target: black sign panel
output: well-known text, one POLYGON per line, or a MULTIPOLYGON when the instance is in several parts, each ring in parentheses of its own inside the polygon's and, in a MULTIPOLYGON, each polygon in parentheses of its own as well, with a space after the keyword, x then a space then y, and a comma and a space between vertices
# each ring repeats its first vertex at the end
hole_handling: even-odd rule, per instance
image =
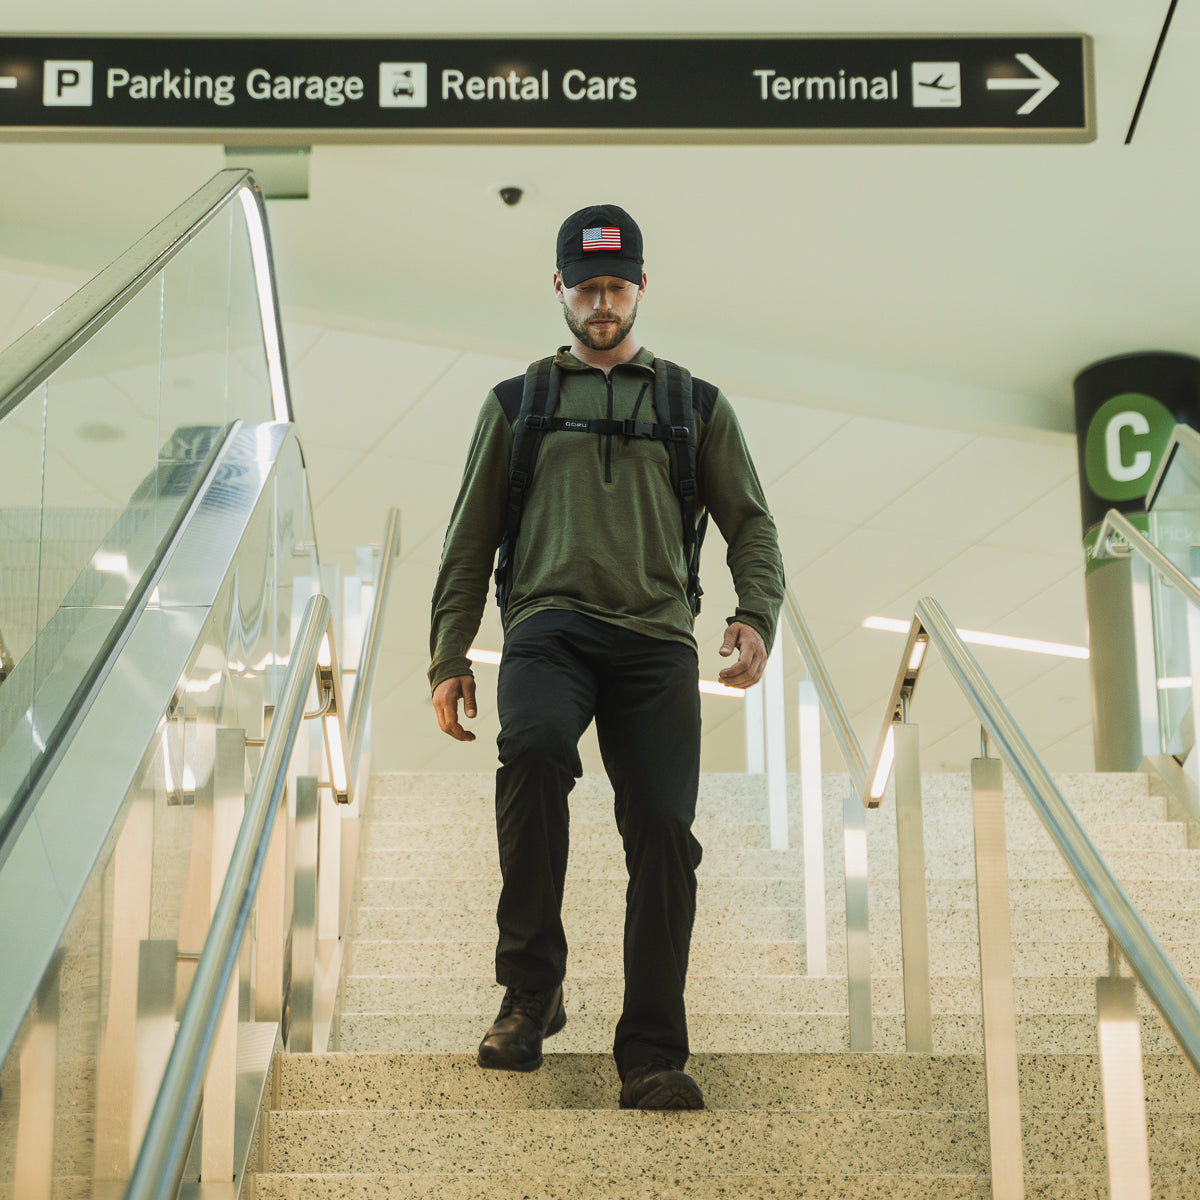
POLYGON ((1085 36, 1005 36, 924 37, 475 38, 160 38, 40 37, 0 38, 0 134, 138 135, 151 130, 198 138, 250 131, 297 131, 313 142, 366 133, 384 140, 505 135, 523 139, 597 135, 689 140, 1022 140, 1085 141, 1094 137, 1090 39, 1085 36))

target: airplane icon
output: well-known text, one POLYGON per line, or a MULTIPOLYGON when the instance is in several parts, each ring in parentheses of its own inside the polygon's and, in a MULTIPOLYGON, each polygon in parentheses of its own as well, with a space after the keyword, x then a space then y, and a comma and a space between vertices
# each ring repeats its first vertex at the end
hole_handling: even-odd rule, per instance
POLYGON ((961 64, 953 61, 925 61, 912 63, 912 105, 919 108, 959 108, 962 104, 962 87, 961 64))

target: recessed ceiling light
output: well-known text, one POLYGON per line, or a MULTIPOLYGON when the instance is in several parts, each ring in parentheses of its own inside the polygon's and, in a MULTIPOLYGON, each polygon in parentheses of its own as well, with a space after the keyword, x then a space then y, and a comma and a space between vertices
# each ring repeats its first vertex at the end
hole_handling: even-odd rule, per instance
POLYGON ((125 437, 125 430, 106 422, 92 421, 80 425, 77 429, 77 436, 83 440, 100 443, 118 440, 125 437))

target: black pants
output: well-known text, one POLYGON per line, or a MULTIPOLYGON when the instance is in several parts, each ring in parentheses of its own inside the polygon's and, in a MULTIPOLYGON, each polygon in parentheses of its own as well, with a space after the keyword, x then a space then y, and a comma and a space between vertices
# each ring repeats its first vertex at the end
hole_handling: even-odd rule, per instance
POLYGON ((561 912, 569 839, 568 796, 582 770, 577 743, 594 716, 604 767, 615 791, 615 813, 628 871, 624 941, 625 989, 623 1011, 615 1032, 614 1055, 622 1078, 630 1067, 653 1059, 681 1068, 689 1055, 684 994, 701 847, 691 832, 698 788, 700 727, 697 656, 689 645, 652 638, 569 611, 548 611, 526 618, 506 637, 498 678, 499 746, 496 815, 503 884, 498 909, 497 981, 502 985, 548 991, 563 981, 568 953, 561 912))

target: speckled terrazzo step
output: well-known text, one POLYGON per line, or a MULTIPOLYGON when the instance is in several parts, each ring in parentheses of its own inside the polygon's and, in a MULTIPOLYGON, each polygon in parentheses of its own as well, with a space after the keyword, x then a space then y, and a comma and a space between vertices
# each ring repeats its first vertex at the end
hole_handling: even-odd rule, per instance
MULTIPOLYGON (((987 1161, 986 1117, 981 1113, 888 1111, 709 1111, 661 1118, 635 1112, 530 1110, 466 1113, 409 1109, 372 1112, 288 1112, 272 1113, 266 1151, 270 1169, 285 1173, 308 1171, 333 1172, 461 1171, 548 1172, 564 1175, 659 1175, 815 1173, 843 1173, 850 1163, 861 1173, 984 1174, 987 1161)), ((1092 1174, 1103 1170, 1100 1114, 1062 1111, 1027 1115, 1023 1130, 1026 1165, 1033 1172, 1092 1174)), ((1148 1121, 1152 1160, 1159 1171, 1192 1175, 1200 1187, 1200 1118, 1177 1115, 1148 1121)))
MULTIPOLYGON (((433 856, 423 852, 367 849, 361 858, 364 876, 407 878, 437 874, 445 879, 483 877, 500 879, 493 846, 489 857, 444 853, 433 856)), ((726 876, 799 879, 802 875, 802 856, 799 850, 780 852, 758 847, 710 845, 704 848, 704 858, 698 871, 701 879, 726 876)), ((1144 851, 1101 849, 1118 881, 1159 880, 1176 877, 1194 881, 1200 880, 1200 851, 1183 849, 1144 851)), ((1070 873, 1060 854, 1053 849, 1010 852, 1008 858, 1010 880, 1069 879, 1070 873)), ((620 879, 623 868, 619 844, 614 833, 611 846, 590 857, 578 851, 570 856, 567 879, 596 877, 620 879)), ((952 850, 926 847, 927 876, 961 879, 973 873, 973 855, 968 843, 952 850)), ((868 856, 872 873, 889 873, 894 880, 895 843, 881 842, 877 853, 872 853, 875 844, 870 842, 868 856)), ((837 859, 826 856, 826 880, 841 874, 837 859)))
MULTIPOLYGON (((850 1050, 846 1011, 808 1012, 792 1009, 780 1012, 689 1012, 689 1039, 694 1050, 710 1053, 792 1053, 798 1049, 819 1054, 850 1050)), ((467 1053, 475 1047, 495 1016, 501 994, 497 990, 495 1005, 480 1014, 445 1011, 437 1013, 347 1012, 341 1016, 338 1050, 378 1053, 467 1053)), ((1095 1050, 1097 1034, 1095 1012, 1063 1015, 1017 1014, 1016 1043, 1020 1053, 1086 1054, 1095 1050)), ((545 1048, 548 1053, 600 1053, 611 1049, 618 1013, 577 1012, 568 996, 568 1023, 545 1048)), ((936 1013, 932 1016, 933 1048, 935 1054, 978 1053, 982 1046, 982 1027, 978 1015, 936 1013)), ((873 1013, 874 1048, 897 1054, 906 1048, 904 1019, 900 1011, 873 1013)), ((1169 1053, 1176 1048, 1172 1037, 1149 1013, 1142 1024, 1142 1046, 1147 1053, 1169 1053)))
MULTIPOLYGON (((400 777, 386 777, 377 783, 368 805, 373 820, 381 822, 460 823, 481 836, 495 825, 492 776, 447 776, 426 794, 387 787, 400 777)), ((1146 776, 1062 776, 1068 802, 1090 834, 1102 826, 1132 822, 1152 824, 1166 823, 1166 800, 1148 793, 1146 776)), ((761 777, 706 775, 702 777, 696 824, 702 840, 717 841, 729 823, 752 825, 751 836, 765 845, 768 814, 765 782, 761 777)), ((943 827, 956 838, 971 827, 971 804, 966 776, 924 776, 927 836, 934 841, 943 827)), ((571 795, 572 823, 613 831, 612 794, 604 778, 584 777, 571 795)), ((1006 816, 1011 838, 1044 837, 1038 817, 1022 791, 1006 779, 1006 816)), ((837 783, 838 776, 826 776, 824 794, 824 834, 828 853, 840 840, 843 787, 837 783)), ((894 839, 895 811, 891 797, 886 797, 880 808, 866 815, 871 843, 894 839)), ((801 843, 799 779, 789 776, 790 835, 793 846, 801 843)), ((438 777, 416 776, 415 782, 438 777)))
MULTIPOLYGON (((371 795, 381 797, 418 797, 490 800, 494 793, 494 771, 448 773, 382 772, 373 777, 371 795)), ((1141 772, 1064 772, 1051 775, 1062 795, 1070 801, 1111 798, 1132 799, 1151 796, 1149 777, 1141 772)), ((704 772, 701 777, 700 797, 712 801, 744 802, 765 801, 767 782, 764 775, 750 775, 740 772, 704 772)), ((923 795, 932 798, 960 799, 970 797, 969 778, 967 772, 922 772, 923 795)), ((595 772, 577 780, 571 794, 574 800, 612 801, 612 789, 605 775, 595 772)), ((823 775, 823 797, 839 799, 853 789, 846 772, 826 771, 823 775)), ((1004 792, 1007 798, 1025 795, 1013 774, 1004 771, 1004 792)), ((799 774, 788 773, 788 795, 799 794, 799 774)))
MULTIPOLYGON (((712 975, 689 972, 687 991, 689 1013, 698 1014, 707 1012, 757 1014, 769 1012, 847 1012, 846 979, 833 976, 814 978, 801 975, 712 975)), ((502 992, 490 974, 453 978, 432 979, 425 976, 383 975, 351 976, 345 981, 344 1012, 403 1014, 450 1012, 487 1014, 498 1007, 502 992)), ((1095 1014, 1095 983, 1094 978, 1027 977, 1013 979, 1016 1011, 1030 1015, 1095 1014)), ((592 976, 572 972, 566 985, 572 1013, 618 1014, 623 1000, 621 980, 612 974, 592 976)), ((981 986, 978 977, 934 977, 930 1005, 934 1013, 954 1014, 981 1010, 981 986)), ((876 977, 872 980, 872 1009, 877 1013, 903 1013, 903 988, 900 976, 876 977)), ((1139 989, 1142 1011, 1148 1016, 1153 1009, 1139 989)), ((1195 991, 1200 992, 1200 978, 1184 980, 1195 991)))
MULTIPOLYGON (((257 1176, 258 1200, 361 1200, 365 1197, 386 1197, 390 1200, 646 1200, 991 1200, 991 1182, 983 1177, 879 1174, 819 1174, 778 1170, 767 1176, 709 1174, 702 1176, 647 1175, 636 1178, 595 1173, 581 1175, 475 1172, 465 1176, 446 1173, 415 1173, 411 1175, 302 1175, 268 1174, 257 1176)), ((1075 1179, 1056 1174, 1036 1176, 1025 1173, 1025 1200, 1108 1200, 1107 1176, 1092 1176, 1075 1179)), ((1194 1181, 1154 1192, 1154 1200, 1195 1200, 1194 1181)))
MULTIPOLYGON (((403 1174, 407 1172, 552 1172, 557 1175, 654 1176, 844 1174, 851 1163, 858 1174, 982 1176, 986 1169, 986 1118, 979 1110, 831 1109, 714 1109, 686 1114, 655 1115, 599 1109, 377 1109, 272 1111, 264 1144, 269 1171, 403 1174)), ((1102 1122, 1098 1113, 1076 1109, 1027 1111, 1021 1128, 1027 1171, 1099 1176, 1104 1170, 1102 1122)), ((1200 1187, 1200 1118, 1192 1114, 1153 1115, 1148 1119, 1152 1162, 1163 1174, 1192 1176, 1200 1187)))
MULTIPOLYGON (((486 939, 432 938, 404 942, 366 939, 350 941, 343 967, 343 976, 398 973, 444 977, 491 972, 494 968, 495 933, 489 933, 486 939)), ((720 971, 733 962, 748 973, 769 974, 799 973, 804 965, 803 947, 794 942, 734 942, 717 940, 692 946, 689 969, 699 973, 720 971)), ((620 946, 610 938, 602 942, 573 941, 570 948, 571 970, 594 974, 614 974, 622 971, 620 946)))
MULTIPOLYGON (((421 939, 415 941, 363 940, 350 943, 346 971, 358 974, 428 974, 442 976, 478 974, 493 969, 494 936, 477 938, 421 939)), ((719 941, 693 943, 689 969, 698 974, 726 973, 765 974, 801 973, 806 969, 802 944, 767 940, 745 942, 719 941)), ((1095 977, 1108 972, 1106 940, 1013 942, 1013 972, 1018 977, 1056 976, 1095 977)), ((570 970, 583 974, 619 973, 622 969, 620 944, 615 938, 602 941, 573 941, 570 946, 570 970)), ((932 977, 972 975, 978 972, 978 949, 974 943, 942 943, 935 947, 930 966, 932 977)), ((1162 946, 1186 978, 1200 978, 1200 946, 1161 939, 1162 946)), ((875 977, 899 976, 902 967, 900 946, 895 941, 872 945, 872 970, 875 977)), ((834 938, 827 945, 828 974, 845 976, 845 942, 834 938)))
MULTIPOLYGON (((706 1093, 704 1113, 646 1114, 617 1111, 618 1080, 608 1055, 549 1055, 541 1070, 529 1075, 478 1070, 471 1055, 326 1055, 277 1058, 276 1108, 267 1115, 263 1170, 255 1179, 257 1198, 420 1196, 481 1200, 629 1197, 638 1200, 820 1197, 824 1200, 984 1200, 988 1195, 982 1061, 976 1056, 920 1056, 877 1054, 696 1055, 688 1065, 706 1093), (913 1097, 922 1097, 924 1112, 913 1111, 913 1097)), ((1027 1196, 1053 1200, 1098 1200, 1107 1194, 1095 1057, 1037 1054, 1019 1060, 1027 1196)), ((1145 1080, 1156 1197, 1194 1197, 1200 1148, 1200 1082, 1177 1056, 1146 1057, 1145 1080)))
MULTIPOLYGON (((499 883, 498 870, 494 878, 396 877, 364 877, 361 882, 361 904, 376 908, 494 909, 499 883)), ((700 883, 704 904, 716 900, 722 907, 739 908, 761 905, 784 907, 802 905, 804 892, 802 878, 725 876, 713 875, 703 868, 700 883)), ((1080 887, 1071 879, 1010 879, 1009 897, 1014 911, 1022 909, 1091 911, 1080 887)), ((1124 881, 1124 890, 1140 911, 1177 907, 1184 910, 1200 912, 1200 879, 1124 881)), ((929 909, 975 908, 976 898, 974 877, 957 879, 935 878, 927 881, 926 900, 929 909)), ((569 878, 570 891, 564 903, 569 906, 578 902, 578 895, 588 895, 594 884, 624 884, 624 874, 615 871, 605 876, 585 876, 575 871, 569 878)), ((872 880, 869 895, 871 913, 898 908, 896 881, 872 880)), ((842 882, 826 877, 826 908, 842 904, 842 882)))
MULTIPOLYGON (((373 851, 402 850, 440 854, 495 854, 496 835, 493 823, 457 821, 400 821, 372 820, 369 845, 373 851)), ((1187 848, 1185 824, 1165 821, 1154 823, 1127 821, 1099 821, 1085 827, 1097 847, 1130 850, 1178 850, 1187 848)), ((698 815, 693 830, 702 845, 770 848, 769 826, 763 822, 707 819, 698 815)), ((602 858, 621 844, 614 822, 571 819, 570 837, 573 854, 589 858, 602 858)), ((972 827, 969 818, 950 820, 933 813, 925 820, 924 837, 927 850, 940 851, 971 845, 972 827)), ((1050 837, 1039 824, 1011 822, 1006 835, 1010 850, 1052 849, 1050 837)), ((873 843, 874 830, 869 830, 869 846, 881 854, 894 849, 893 834, 879 837, 877 849, 873 843)), ((802 829, 796 821, 790 831, 791 845, 797 849, 802 845, 802 829)), ((881 824, 881 834, 889 833, 881 824)))
MULTIPOLYGON (((694 938, 718 937, 729 940, 802 940, 804 936, 804 909, 797 907, 760 906, 735 908, 718 907, 702 893, 696 917, 694 938)), ((430 931, 431 919, 476 936, 489 936, 494 928, 494 908, 383 908, 363 905, 358 912, 357 934, 363 938, 401 940, 417 938, 430 931)), ((569 939, 597 940, 609 936, 620 939, 625 905, 623 889, 611 887, 594 890, 564 903, 563 924, 569 939)), ((1055 941, 1083 940, 1102 935, 1099 920, 1091 910, 1057 909, 1050 920, 1040 910, 1023 908, 1010 912, 1010 930, 1013 941, 1039 941, 1052 932, 1055 941)), ((927 908, 927 926, 931 943, 942 941, 973 942, 977 936, 978 919, 973 909, 941 909, 927 908)), ((1174 940, 1200 940, 1200 910, 1144 910, 1141 915, 1151 929, 1170 933, 1174 940)), ((898 939, 901 933, 897 908, 881 909, 871 915, 871 931, 874 939, 898 939)), ((834 929, 842 924, 833 913, 834 929)))
MULTIPOLYGON (((276 1060, 277 1108, 293 1110, 361 1109, 414 1107, 428 1109, 617 1109, 617 1074, 610 1054, 551 1054, 542 1069, 528 1074, 480 1070, 472 1054, 332 1054, 320 1055, 280 1055, 276 1060)), ((982 1110, 984 1103, 984 1063, 979 1055, 873 1054, 695 1054, 687 1066, 703 1087, 708 1109, 882 1109, 910 1107, 914 1094, 925 1093, 930 1110, 982 1110)), ((1073 1105, 1092 1112, 1100 1107, 1099 1066, 1095 1055, 1023 1054, 1018 1061, 1020 1094, 1031 1109, 1059 1109, 1073 1105)), ((1179 1055, 1145 1055, 1144 1070, 1147 1110, 1156 1113, 1200 1113, 1200 1079, 1179 1055)))
MULTIPOLYGON (((490 792, 467 796, 448 796, 435 793, 429 796, 373 794, 370 801, 372 816, 380 820, 405 822, 415 820, 464 820, 483 826, 494 824, 494 795, 490 792)), ((1130 795, 1107 795, 1065 797, 1085 827, 1100 821, 1151 821, 1168 819, 1165 798, 1142 792, 1130 795)), ((710 784, 702 787, 697 806, 697 819, 702 822, 734 821, 767 824, 769 810, 765 783, 752 795, 724 796, 710 784)), ((613 823, 613 794, 580 793, 577 789, 569 797, 571 819, 613 823)), ((922 793, 926 810, 964 822, 971 821, 971 797, 964 781, 961 793, 946 795, 935 789, 922 793)), ((1037 825, 1041 822, 1023 790, 1006 796, 1006 821, 1014 825, 1037 825)), ((843 802, 843 794, 826 789, 822 803, 826 816, 840 822, 843 802)), ((879 808, 868 813, 869 819, 881 825, 893 819, 894 801, 888 796, 879 808)), ((789 786, 789 810, 792 821, 797 824, 802 813, 798 782, 789 786)))

